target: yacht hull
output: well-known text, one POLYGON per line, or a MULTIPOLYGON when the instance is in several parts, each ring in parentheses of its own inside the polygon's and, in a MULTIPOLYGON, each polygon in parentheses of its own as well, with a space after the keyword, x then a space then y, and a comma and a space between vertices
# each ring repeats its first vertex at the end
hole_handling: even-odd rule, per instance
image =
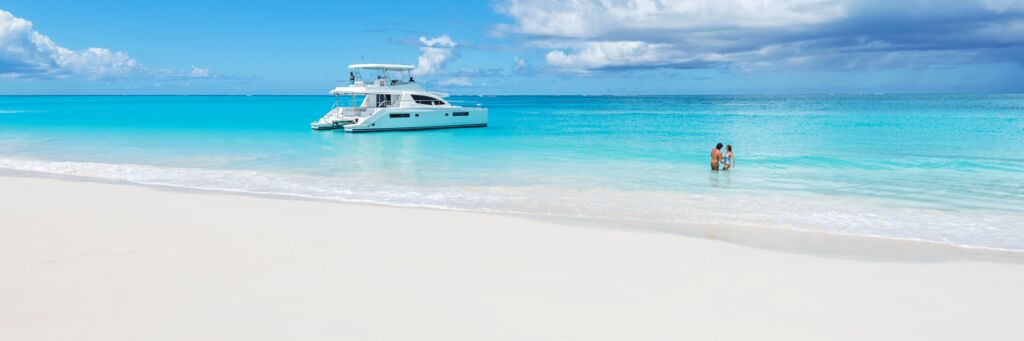
POLYGON ((415 127, 393 128, 368 128, 360 129, 344 128, 346 132, 360 133, 361 132, 371 132, 394 131, 428 130, 462 128, 469 128, 486 127, 488 123, 478 123, 476 124, 453 125, 439 126, 419 126, 415 127))
POLYGON ((443 108, 383 108, 377 110, 367 117, 347 117, 343 115, 327 116, 319 121, 312 123, 311 128, 317 130, 343 129, 347 132, 366 132, 418 130, 479 127, 487 127, 488 115, 487 108, 471 107, 445 107, 443 108))

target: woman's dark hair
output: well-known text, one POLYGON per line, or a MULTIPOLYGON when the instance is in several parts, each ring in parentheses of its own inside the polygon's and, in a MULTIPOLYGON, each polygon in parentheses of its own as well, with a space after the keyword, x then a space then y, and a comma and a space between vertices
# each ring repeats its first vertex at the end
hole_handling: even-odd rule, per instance
POLYGON ((718 150, 722 149, 723 145, 722 143, 718 143, 716 146, 716 149, 720 149, 718 150))
POLYGON ((732 149, 731 145, 726 145, 727 152, 728 151, 732 151, 732 149))

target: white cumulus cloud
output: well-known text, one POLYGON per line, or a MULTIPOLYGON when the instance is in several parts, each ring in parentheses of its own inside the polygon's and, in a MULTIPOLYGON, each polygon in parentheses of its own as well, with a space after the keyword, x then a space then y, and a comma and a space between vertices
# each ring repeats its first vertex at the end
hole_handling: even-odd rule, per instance
POLYGON ((35 30, 31 22, 0 9, 0 75, 19 78, 64 78, 79 76, 91 79, 102 79, 135 76, 156 76, 205 78, 210 76, 209 70, 195 67, 190 71, 167 69, 153 70, 145 68, 136 60, 123 52, 96 47, 92 47, 80 50, 74 50, 60 46, 47 36, 35 30))
POLYGON ((210 70, 205 68, 201 68, 196 66, 192 66, 192 70, 188 73, 189 77, 196 78, 206 78, 210 77, 210 70))
POLYGON ((514 56, 513 59, 513 64, 515 69, 522 69, 526 67, 526 61, 522 58, 518 56, 514 56))
POLYGON ((512 73, 518 75, 527 74, 529 70, 529 67, 525 59, 518 56, 514 56, 513 59, 512 69, 512 73))
POLYGON ((424 75, 433 74, 439 72, 449 60, 453 58, 454 54, 454 48, 458 45, 449 36, 444 35, 432 38, 420 37, 419 41, 421 45, 419 48, 421 52, 415 72, 420 75, 424 75))

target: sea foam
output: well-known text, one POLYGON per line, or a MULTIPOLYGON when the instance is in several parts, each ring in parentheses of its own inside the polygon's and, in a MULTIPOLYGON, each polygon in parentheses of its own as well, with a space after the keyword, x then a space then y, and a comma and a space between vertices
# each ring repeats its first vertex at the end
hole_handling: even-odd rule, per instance
POLYGON ((963 247, 1001 250, 1024 251, 1024 236, 1019 229, 1024 215, 1014 212, 955 211, 917 207, 902 207, 886 201, 801 193, 763 193, 752 191, 707 194, 664 191, 634 191, 596 188, 590 189, 550 186, 451 186, 409 187, 356 182, 302 175, 285 175, 256 171, 153 166, 149 165, 54 161, 14 158, 0 158, 0 169, 181 188, 253 194, 274 195, 373 204, 586 219, 595 221, 657 224, 661 227, 724 226, 777 229, 932 242, 963 247))

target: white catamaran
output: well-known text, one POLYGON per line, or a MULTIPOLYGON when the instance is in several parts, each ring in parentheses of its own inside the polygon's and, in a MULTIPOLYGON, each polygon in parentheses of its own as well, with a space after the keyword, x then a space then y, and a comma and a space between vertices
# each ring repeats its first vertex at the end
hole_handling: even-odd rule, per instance
POLYGON ((470 127, 486 127, 488 113, 487 108, 454 106, 444 99, 448 94, 428 91, 415 82, 411 72, 415 66, 391 64, 355 64, 349 66, 349 85, 337 87, 329 92, 337 97, 334 107, 318 121, 311 123, 311 128, 319 130, 334 129, 343 129, 347 132, 360 132, 470 127), (351 101, 347 107, 340 104, 341 96, 351 96, 351 101), (376 79, 364 80, 363 73, 378 73, 376 79), (392 78, 393 74, 399 78, 392 78))

